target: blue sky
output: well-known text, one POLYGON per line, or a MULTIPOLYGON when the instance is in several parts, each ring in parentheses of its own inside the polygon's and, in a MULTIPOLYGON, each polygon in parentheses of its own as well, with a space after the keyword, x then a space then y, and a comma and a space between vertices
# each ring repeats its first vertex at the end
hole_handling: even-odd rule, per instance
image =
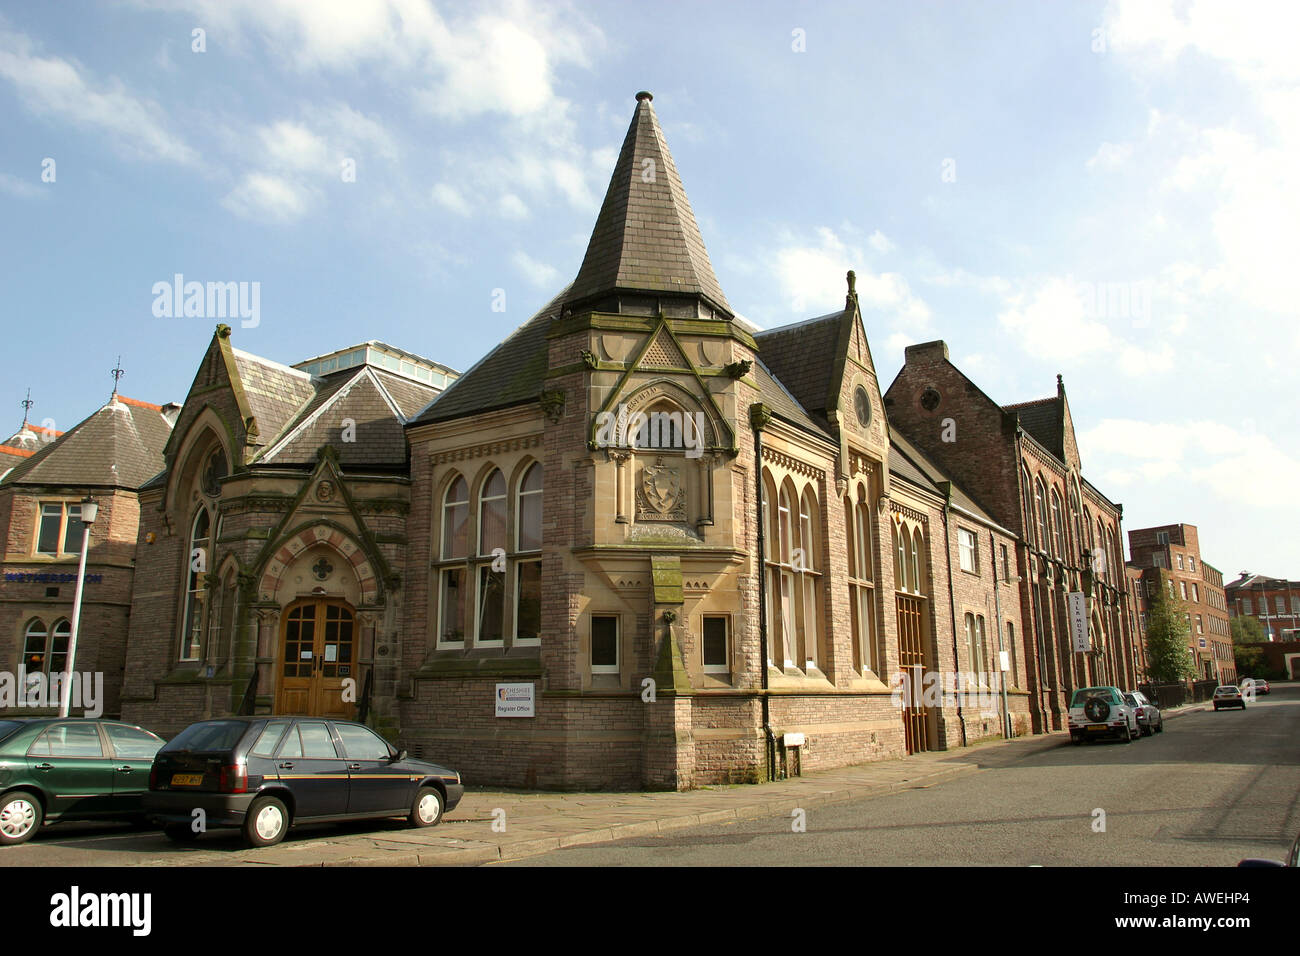
POLYGON ((724 290, 738 313, 765 327, 828 312, 843 301, 845 269, 854 267, 882 386, 893 380, 906 343, 945 338, 957 365, 1002 404, 1049 396, 1064 374, 1087 478, 1124 506, 1126 529, 1182 520, 1199 526, 1204 556, 1230 579, 1241 569, 1300 577, 1298 524, 1295 371, 1300 354, 1300 61, 1290 50, 1300 19, 1294 4, 1177 2, 979 3, 450 3, 425 0, 128 0, 124 2, 0 3, 0 273, 8 361, 0 385, 0 427, 32 387, 33 418, 66 429, 105 401, 120 352, 124 394, 157 402, 183 399, 216 320, 155 317, 153 287, 181 272, 187 280, 260 282, 260 323, 234 329, 235 346, 288 363, 373 337, 465 370, 575 274, 639 89, 649 89, 724 290), (505 290, 506 312, 491 310, 495 289, 505 290))

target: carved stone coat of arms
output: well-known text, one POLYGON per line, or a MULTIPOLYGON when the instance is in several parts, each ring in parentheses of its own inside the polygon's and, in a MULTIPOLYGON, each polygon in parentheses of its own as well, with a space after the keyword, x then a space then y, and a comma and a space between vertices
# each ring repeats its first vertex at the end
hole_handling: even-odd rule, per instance
POLYGON ((660 457, 655 464, 648 464, 643 468, 637 494, 638 501, 637 516, 638 520, 684 521, 686 516, 686 496, 679 469, 664 464, 660 457))

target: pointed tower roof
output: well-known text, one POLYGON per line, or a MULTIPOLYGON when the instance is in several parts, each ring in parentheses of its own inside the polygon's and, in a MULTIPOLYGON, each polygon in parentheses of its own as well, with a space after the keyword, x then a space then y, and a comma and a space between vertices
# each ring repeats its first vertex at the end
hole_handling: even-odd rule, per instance
POLYGON ((571 312, 585 305, 619 312, 620 293, 666 293, 703 300, 699 315, 732 318, 732 311, 715 276, 686 193, 652 107, 652 94, 643 91, 637 94, 637 105, 580 269, 565 299, 564 311, 571 312))

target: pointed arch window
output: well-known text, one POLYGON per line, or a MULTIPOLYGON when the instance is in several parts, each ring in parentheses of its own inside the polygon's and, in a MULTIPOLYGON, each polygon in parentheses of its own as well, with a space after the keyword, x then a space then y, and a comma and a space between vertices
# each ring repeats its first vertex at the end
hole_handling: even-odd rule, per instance
POLYGON ((477 569, 476 645, 498 645, 504 641, 504 613, 506 586, 507 510, 507 488, 505 479, 500 469, 494 469, 483 483, 479 498, 479 534, 478 557, 494 559, 480 564, 477 569))
POLYGON ((200 506, 192 521, 189 548, 185 556, 187 584, 181 641, 180 661, 198 661, 200 657, 203 643, 207 592, 208 565, 211 558, 211 515, 207 508, 200 506))
POLYGON ((875 649, 875 614, 871 527, 867 501, 867 488, 859 482, 854 493, 845 496, 845 514, 848 544, 849 596, 855 670, 859 672, 865 669, 876 670, 877 664, 875 649))
POLYGON ((33 619, 27 626, 24 633, 24 643, 22 665, 25 676, 25 686, 19 690, 29 703, 43 705, 49 703, 48 680, 51 675, 64 673, 67 668, 67 654, 71 631, 70 623, 65 619, 58 619, 50 629, 40 619, 33 619), (42 695, 42 683, 47 690, 46 694, 42 695))
MULTIPOLYGON (((534 558, 516 557, 514 567, 514 643, 519 644, 539 643, 541 626, 541 556, 534 558)), ((517 499, 517 551, 523 554, 541 553, 542 541, 543 468, 539 461, 530 465, 520 481, 517 499)))
POLYGON ((1060 498, 1055 488, 1050 491, 1052 550, 1053 555, 1059 558, 1065 558, 1063 520, 1060 498))
POLYGON ((777 490, 769 488, 770 475, 765 468, 763 498, 766 525, 764 550, 767 573, 767 613, 769 646, 774 659, 783 662, 785 667, 818 667, 820 662, 821 616, 818 500, 811 485, 800 495, 792 486, 789 479, 777 490), (775 493, 774 508, 771 496, 772 489, 775 493))
MULTIPOLYGON (((439 597, 439 613, 437 639, 439 644, 462 645, 465 639, 467 582, 465 565, 445 567, 440 571, 439 597)), ((444 496, 442 512, 441 555, 444 560, 455 559, 463 560, 468 557, 468 539, 469 495, 468 484, 463 476, 457 475, 448 486, 444 496)))
POLYGON ((1047 550, 1049 546, 1046 512, 1045 490, 1041 479, 1034 479, 1034 504, 1036 537, 1036 546, 1041 550, 1047 550))

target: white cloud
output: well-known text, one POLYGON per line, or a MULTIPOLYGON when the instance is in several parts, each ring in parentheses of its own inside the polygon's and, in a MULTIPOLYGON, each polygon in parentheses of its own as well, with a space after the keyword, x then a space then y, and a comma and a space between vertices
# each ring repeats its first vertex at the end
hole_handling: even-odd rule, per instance
POLYGON ((524 275, 526 279, 534 285, 543 287, 556 286, 560 276, 558 269, 533 258, 522 251, 518 251, 512 256, 512 261, 516 269, 524 275))
POLYGON ((55 56, 40 56, 29 37, 22 34, 0 30, 0 77, 9 81, 28 110, 38 116, 62 120, 78 127, 107 134, 120 151, 141 159, 189 165, 198 164, 198 155, 170 126, 168 118, 161 107, 150 100, 135 96, 118 80, 95 82, 76 62, 55 56))
POLYGON ((497 211, 504 218, 512 220, 521 220, 528 218, 529 210, 525 203, 517 196, 512 193, 507 193, 498 198, 497 211))
POLYGON ((1133 149, 1132 144, 1117 144, 1104 141, 1099 147, 1097 151, 1086 163, 1087 168, 1115 169, 1125 165, 1132 155, 1133 149))
POLYGON ((868 239, 868 243, 875 252, 882 254, 886 254, 895 248, 895 244, 879 230, 875 230, 868 239))
POLYGON ((0 190, 19 198, 44 198, 45 192, 37 182, 25 180, 7 173, 0 172, 0 190))
POLYGON ((222 201, 222 205, 235 214, 247 219, 258 221, 287 222, 297 219, 306 213, 309 205, 309 197, 302 188, 285 179, 262 173, 249 173, 222 201))
POLYGON ((467 217, 471 214, 472 210, 470 205, 455 187, 447 183, 439 183, 433 187, 431 197, 435 203, 460 216, 467 217))

